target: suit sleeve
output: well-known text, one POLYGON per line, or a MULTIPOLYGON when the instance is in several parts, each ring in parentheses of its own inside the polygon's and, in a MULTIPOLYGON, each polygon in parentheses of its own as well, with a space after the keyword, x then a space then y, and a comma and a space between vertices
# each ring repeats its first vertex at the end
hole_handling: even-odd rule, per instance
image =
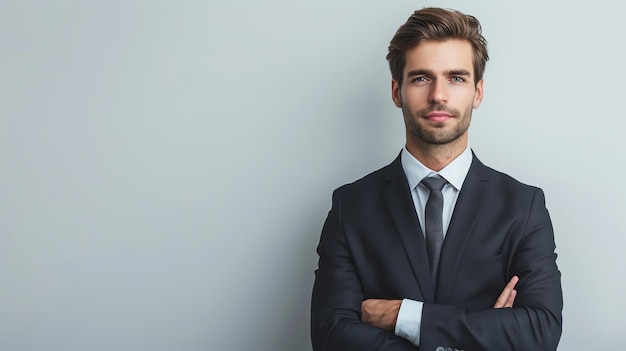
POLYGON ((319 262, 312 294, 311 313, 311 337, 314 351, 378 350, 401 351, 415 351, 419 349, 406 340, 397 336, 391 331, 386 331, 373 326, 361 323, 361 304, 364 297, 358 275, 352 259, 351 253, 342 228, 341 217, 341 202, 338 190, 333 193, 333 203, 323 228, 318 248, 319 262))
POLYGON ((424 304, 423 311, 420 347, 424 350, 435 350, 438 345, 450 345, 459 349, 472 350, 556 350, 562 330, 562 308, 563 304, 559 270, 557 270, 554 237, 551 221, 545 207, 543 193, 540 189, 536 189, 531 205, 523 234, 513 256, 510 267, 510 276, 518 275, 520 280, 516 288, 518 292, 513 308, 477 310, 471 311, 459 306, 424 304))

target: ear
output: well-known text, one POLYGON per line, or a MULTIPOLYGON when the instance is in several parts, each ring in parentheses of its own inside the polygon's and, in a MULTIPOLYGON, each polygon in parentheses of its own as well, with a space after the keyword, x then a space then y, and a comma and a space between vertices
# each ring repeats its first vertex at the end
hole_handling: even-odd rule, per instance
POLYGON ((482 78, 476 85, 476 89, 473 104, 473 108, 475 109, 479 107, 482 101, 483 97, 483 85, 484 81, 482 78))
POLYGON ((393 100, 396 107, 401 108, 402 106, 402 102, 400 90, 400 87, 397 81, 392 79, 392 100, 393 100))

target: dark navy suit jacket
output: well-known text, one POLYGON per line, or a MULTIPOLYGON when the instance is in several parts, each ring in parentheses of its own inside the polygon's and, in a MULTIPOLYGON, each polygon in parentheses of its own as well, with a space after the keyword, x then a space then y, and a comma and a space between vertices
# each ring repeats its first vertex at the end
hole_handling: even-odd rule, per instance
POLYGON ((318 248, 319 260, 312 296, 311 327, 312 343, 314 351, 381 350, 411 350, 434 351, 447 348, 470 351, 483 350, 555 350, 561 335, 562 308, 563 302, 559 271, 556 264, 555 244, 552 226, 541 189, 523 184, 504 174, 487 167, 473 155, 473 161, 458 198, 441 252, 437 286, 434 286, 430 272, 426 248, 404 171, 399 157, 389 165, 353 183, 339 188, 333 194, 332 207, 323 228, 318 248), (371 298, 396 299, 407 298, 423 302, 420 348, 390 332, 360 322, 361 301, 371 298), (519 276, 518 293, 513 308, 497 309, 491 308, 505 285, 515 275, 519 276))

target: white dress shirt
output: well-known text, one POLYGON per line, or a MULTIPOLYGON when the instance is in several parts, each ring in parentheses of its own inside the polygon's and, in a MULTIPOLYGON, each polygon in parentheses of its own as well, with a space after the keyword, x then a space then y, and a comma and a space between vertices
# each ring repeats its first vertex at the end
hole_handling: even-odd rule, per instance
MULTIPOLYGON (((457 199, 472 162, 472 155, 469 145, 461 154, 440 171, 436 172, 426 167, 404 148, 401 154, 401 163, 406 176, 422 232, 425 233, 425 208, 429 195, 429 189, 420 182, 428 176, 439 175, 447 181, 442 190, 444 201, 442 216, 444 239, 454 210, 457 199)), ((403 299, 395 327, 395 334, 402 337, 419 347, 423 302, 407 299, 403 299)))

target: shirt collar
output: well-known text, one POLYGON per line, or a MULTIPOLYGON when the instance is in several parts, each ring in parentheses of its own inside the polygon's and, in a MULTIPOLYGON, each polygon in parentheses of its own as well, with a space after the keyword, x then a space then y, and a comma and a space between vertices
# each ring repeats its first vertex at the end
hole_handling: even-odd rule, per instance
POLYGON ((467 174, 471 165, 472 159, 472 154, 469 145, 461 154, 440 171, 436 172, 428 168, 407 151, 406 147, 404 147, 401 153, 401 163, 407 179, 410 189, 414 189, 425 177, 437 174, 442 177, 458 191, 460 191, 467 174))

